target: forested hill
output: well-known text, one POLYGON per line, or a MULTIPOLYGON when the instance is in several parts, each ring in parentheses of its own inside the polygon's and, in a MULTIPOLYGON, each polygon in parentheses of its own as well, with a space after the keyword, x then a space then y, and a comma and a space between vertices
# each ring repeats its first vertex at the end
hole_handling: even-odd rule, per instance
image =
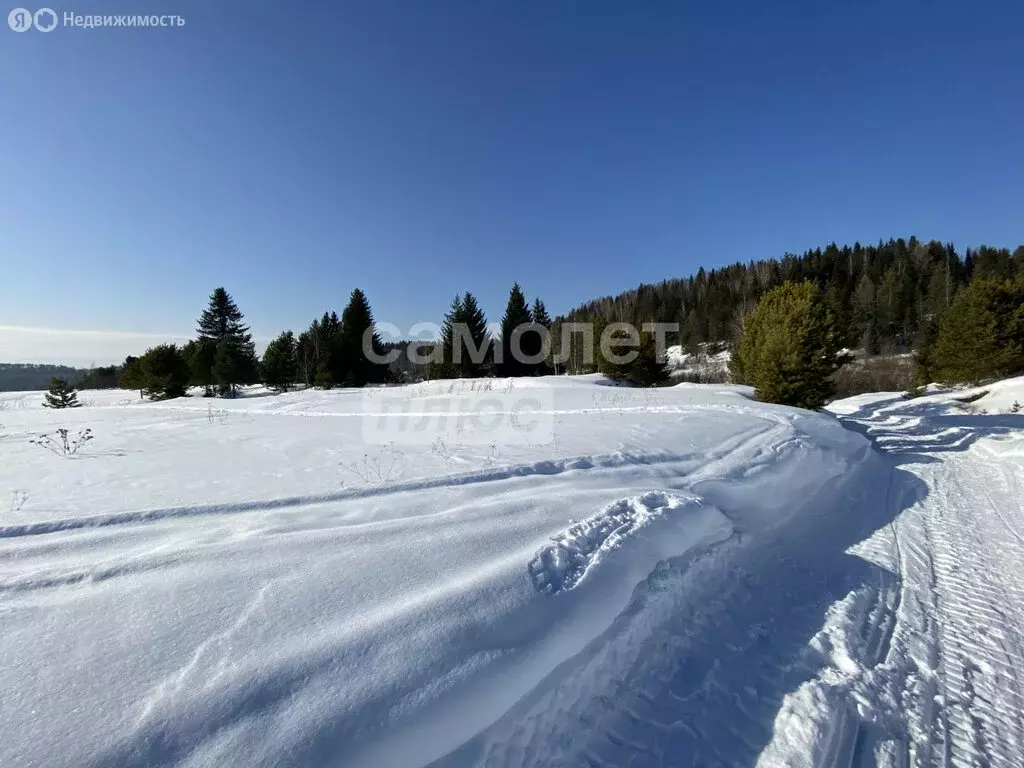
POLYGON ((86 374, 86 370, 61 365, 45 364, 0 363, 0 391, 33 391, 46 389, 53 377, 57 377, 76 382, 86 374))
POLYGON ((763 293, 786 281, 812 280, 826 292, 826 298, 846 334, 845 344, 874 352, 912 349, 921 342, 936 316, 947 306, 958 289, 977 276, 1011 277, 1024 274, 1024 245, 1011 250, 984 246, 959 253, 952 244, 920 241, 913 237, 880 242, 877 246, 830 246, 776 259, 739 263, 709 271, 702 268, 694 276, 642 286, 615 296, 590 301, 567 314, 561 321, 584 321, 600 317, 608 321, 680 323, 679 343, 691 347, 703 342, 728 342, 735 338, 745 316, 763 293))

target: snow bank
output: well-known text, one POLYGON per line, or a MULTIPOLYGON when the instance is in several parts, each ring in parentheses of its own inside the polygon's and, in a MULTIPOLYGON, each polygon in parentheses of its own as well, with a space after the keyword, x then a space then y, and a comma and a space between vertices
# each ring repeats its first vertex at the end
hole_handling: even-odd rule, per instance
POLYGON ((986 393, 973 404, 975 408, 990 413, 1000 413, 1019 414, 1024 413, 1024 377, 1017 377, 996 382, 977 389, 986 393))

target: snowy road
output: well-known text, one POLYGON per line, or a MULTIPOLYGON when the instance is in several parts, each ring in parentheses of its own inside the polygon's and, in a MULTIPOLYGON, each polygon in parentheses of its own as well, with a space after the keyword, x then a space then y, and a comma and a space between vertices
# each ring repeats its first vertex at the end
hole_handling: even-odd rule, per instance
POLYGON ((867 709, 878 715, 893 764, 1011 767, 1024 764, 1024 527, 1024 417, 1013 415, 979 415, 944 397, 907 402, 892 400, 860 408, 845 416, 855 428, 865 429, 897 469, 894 478, 894 502, 901 509, 892 526, 876 536, 896 554, 901 586, 894 634, 886 656, 861 687, 867 709))

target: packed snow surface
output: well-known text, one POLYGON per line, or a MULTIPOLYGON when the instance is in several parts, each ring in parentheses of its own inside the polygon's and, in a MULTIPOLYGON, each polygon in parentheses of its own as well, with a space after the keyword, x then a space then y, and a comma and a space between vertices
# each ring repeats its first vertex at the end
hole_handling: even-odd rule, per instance
POLYGON ((82 392, 86 406, 69 412, 42 409, 40 393, 0 393, 0 766, 53 766, 657 766, 1020 765, 1024 554, 1022 415, 982 413, 945 392, 909 401, 892 394, 834 403, 834 415, 760 404, 743 387, 686 385, 651 391, 603 386, 597 377, 551 377, 532 380, 443 381, 384 390, 268 393, 253 389, 237 400, 190 398, 151 404, 125 392, 82 392), (68 458, 29 441, 60 428, 95 437, 68 458))

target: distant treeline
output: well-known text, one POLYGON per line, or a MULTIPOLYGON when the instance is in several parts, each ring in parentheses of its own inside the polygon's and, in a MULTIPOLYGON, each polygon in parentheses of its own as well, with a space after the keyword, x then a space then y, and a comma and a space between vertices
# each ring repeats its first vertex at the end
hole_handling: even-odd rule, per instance
POLYGON ((235 395, 237 385, 261 382, 281 391, 297 384, 324 388, 401 382, 430 378, 533 375, 602 371, 610 376, 647 384, 665 381, 664 361, 649 335, 639 334, 639 359, 629 367, 618 366, 597 343, 610 323, 626 323, 638 329, 649 323, 677 324, 667 341, 695 352, 716 345, 735 345, 762 295, 779 286, 809 281, 819 290, 828 321, 842 345, 875 354, 916 350, 922 377, 932 373, 947 380, 979 377, 1017 369, 1018 350, 1024 314, 1017 297, 1024 277, 1024 246, 1011 250, 984 246, 959 253, 953 245, 913 238, 884 241, 875 246, 827 246, 802 253, 708 270, 591 301, 552 321, 539 298, 530 305, 518 283, 512 287, 499 331, 493 335, 475 297, 469 291, 456 297, 443 318, 439 338, 432 342, 385 342, 379 337, 368 299, 360 289, 353 290, 342 314, 326 312, 301 333, 286 331, 273 340, 260 360, 241 312, 223 287, 215 290, 197 325, 197 337, 183 346, 160 345, 119 365, 85 371, 61 366, 0 365, 0 390, 43 389, 53 377, 65 379, 81 390, 119 386, 157 397, 179 396, 190 386, 201 386, 207 394, 235 395), (540 352, 542 334, 549 337, 552 347, 527 363, 508 353, 516 338, 527 357, 540 352), (563 332, 567 323, 591 324, 591 339, 563 332), (971 328, 971 339, 987 345, 984 352, 969 346, 953 328, 971 328), (481 353, 477 359, 456 354, 464 340, 481 353), (381 356, 393 349, 403 353, 384 363, 381 356), (431 362, 422 362, 422 353, 433 351, 431 362), (995 322, 998 332, 985 330, 995 322))
POLYGON ((1024 275, 1024 245, 1011 250, 984 246, 959 253, 952 243, 923 242, 914 237, 881 242, 876 246, 830 246, 780 258, 740 263, 712 270, 699 269, 696 275, 638 287, 615 296, 588 301, 555 321, 585 322, 597 319, 639 325, 645 322, 679 323, 677 342, 693 351, 704 342, 734 342, 740 335, 745 320, 763 294, 784 283, 808 280, 821 288, 847 346, 865 349, 869 353, 910 351, 926 343, 940 314, 950 305, 957 292, 976 278, 1010 279, 1024 275))
MULTIPOLYGON (((93 371, 60 365, 42 364, 0 363, 0 391, 36 391, 46 389, 53 378, 60 378, 70 382, 84 381, 93 371)), ((112 382, 108 386, 117 387, 117 376, 114 372, 112 382)))

